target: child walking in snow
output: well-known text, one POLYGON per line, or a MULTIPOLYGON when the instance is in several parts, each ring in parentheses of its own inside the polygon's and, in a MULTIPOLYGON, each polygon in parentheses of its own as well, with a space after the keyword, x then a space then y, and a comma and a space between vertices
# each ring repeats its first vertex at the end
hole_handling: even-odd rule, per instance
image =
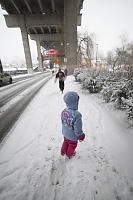
POLYGON ((80 112, 78 110, 79 97, 77 93, 75 92, 69 91, 71 92, 67 92, 64 96, 64 101, 66 104, 66 108, 62 111, 61 115, 62 127, 62 132, 64 136, 64 140, 61 149, 61 155, 62 155, 66 154, 70 159, 75 153, 75 150, 77 146, 78 140, 81 141, 83 141, 85 137, 85 134, 83 133, 82 126, 82 116, 80 112))

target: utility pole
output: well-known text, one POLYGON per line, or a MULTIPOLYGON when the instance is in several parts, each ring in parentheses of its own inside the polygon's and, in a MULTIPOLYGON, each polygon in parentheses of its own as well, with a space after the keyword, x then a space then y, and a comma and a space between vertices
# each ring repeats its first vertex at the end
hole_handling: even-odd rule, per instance
POLYGON ((0 60, 0 73, 3 73, 3 69, 1 59, 0 60))
POLYGON ((96 66, 97 68, 98 56, 98 44, 96 44, 96 66))

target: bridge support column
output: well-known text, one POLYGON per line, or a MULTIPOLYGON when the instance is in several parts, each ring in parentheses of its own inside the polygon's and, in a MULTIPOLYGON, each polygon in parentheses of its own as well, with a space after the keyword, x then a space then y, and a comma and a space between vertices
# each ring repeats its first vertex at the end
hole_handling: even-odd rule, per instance
POLYGON ((32 63, 31 56, 30 48, 29 43, 28 35, 27 31, 25 27, 21 27, 20 30, 21 28, 21 32, 23 44, 25 56, 27 68, 28 73, 31 74, 33 73, 32 63))
POLYGON ((60 44, 62 43, 60 41, 59 43, 55 45, 55 47, 58 52, 57 56, 59 59, 59 63, 58 63, 61 68, 63 68, 64 62, 64 46, 60 44))
POLYGON ((36 41, 38 55, 38 61, 39 67, 39 71, 43 72, 43 65, 41 51, 40 40, 38 38, 36 41))
POLYGON ((68 74, 72 74, 74 70, 75 67, 77 67, 77 0, 64 0, 64 35, 65 53, 65 58, 66 63, 65 64, 68 70, 68 74))

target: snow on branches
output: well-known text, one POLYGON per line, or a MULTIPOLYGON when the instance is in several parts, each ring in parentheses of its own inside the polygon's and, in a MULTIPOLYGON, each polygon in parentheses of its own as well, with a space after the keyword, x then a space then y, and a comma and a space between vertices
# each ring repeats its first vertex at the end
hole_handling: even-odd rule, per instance
POLYGON ((127 118, 131 125, 133 125, 133 78, 130 78, 130 79, 119 73, 115 73, 105 69, 97 68, 90 68, 82 69, 76 68, 74 71, 73 75, 74 75, 76 81, 81 83, 82 87, 83 88, 87 89, 90 93, 99 93, 102 97, 106 103, 112 102, 115 108, 118 109, 125 110, 126 114, 127 114, 127 118))

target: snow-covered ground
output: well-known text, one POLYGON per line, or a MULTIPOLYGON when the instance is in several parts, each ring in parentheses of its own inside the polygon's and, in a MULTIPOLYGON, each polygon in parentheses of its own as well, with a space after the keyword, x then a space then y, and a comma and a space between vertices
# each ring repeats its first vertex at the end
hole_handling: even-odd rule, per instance
MULTIPOLYGON (((15 80, 21 78, 29 77, 36 76, 36 75, 42 73, 40 72, 35 72, 31 74, 24 74, 12 75, 12 79, 15 80)), ((44 71, 44 73, 45 73, 45 72, 44 71)))
POLYGON ((0 151, 0 200, 86 200, 133 200, 133 158, 132 154, 133 142, 133 130, 126 128, 127 126, 118 112, 117 113, 111 110, 96 98, 95 95, 90 95, 87 91, 82 90, 79 83, 74 82, 74 77, 70 76, 65 81, 65 92, 70 91, 77 91, 80 97, 79 106, 79 110, 82 114, 83 122, 83 129, 86 134, 86 138, 82 143, 78 142, 77 152, 76 156, 71 159, 69 159, 60 155, 60 150, 63 139, 61 131, 61 126, 60 113, 66 107, 63 101, 63 97, 58 88, 58 82, 54 83, 54 77, 43 87, 35 98, 34 98, 18 120, 1 146, 0 151))

